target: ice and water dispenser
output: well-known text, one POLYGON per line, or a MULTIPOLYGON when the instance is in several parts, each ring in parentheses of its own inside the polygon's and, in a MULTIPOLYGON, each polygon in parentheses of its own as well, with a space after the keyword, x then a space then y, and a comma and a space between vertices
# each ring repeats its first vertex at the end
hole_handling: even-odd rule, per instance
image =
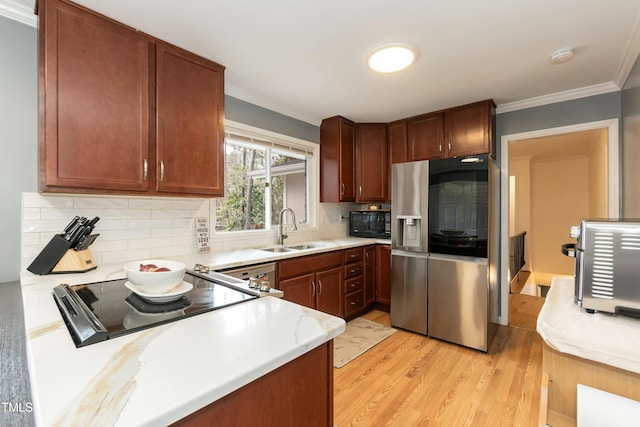
POLYGON ((422 248, 422 243, 421 238, 422 234, 421 230, 422 222, 422 217, 418 215, 397 215, 396 217, 398 229, 397 245, 406 248, 422 248))

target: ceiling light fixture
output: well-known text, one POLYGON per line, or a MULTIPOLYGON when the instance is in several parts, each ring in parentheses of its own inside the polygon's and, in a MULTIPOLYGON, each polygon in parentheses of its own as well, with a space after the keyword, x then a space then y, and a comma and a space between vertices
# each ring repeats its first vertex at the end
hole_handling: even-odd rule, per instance
POLYGON ((415 61, 416 55, 415 49, 409 45, 404 43, 388 43, 377 48, 368 56, 367 63, 369 68, 375 71, 383 73, 390 73, 402 70, 410 66, 415 61))
POLYGON ((574 53, 573 49, 569 48, 563 48, 558 50, 551 54, 550 59, 551 64, 560 64, 566 62, 570 60, 574 57, 574 53))

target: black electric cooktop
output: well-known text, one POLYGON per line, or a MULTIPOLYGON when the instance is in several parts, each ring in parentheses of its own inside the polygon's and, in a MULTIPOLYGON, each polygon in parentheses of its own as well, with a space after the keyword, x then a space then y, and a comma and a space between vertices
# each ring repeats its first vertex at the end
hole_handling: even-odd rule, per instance
POLYGON ((171 301, 159 302, 146 299, 138 295, 125 286, 127 279, 121 279, 71 286, 64 284, 54 287, 53 296, 76 346, 81 347, 141 330, 248 301, 259 297, 212 278, 202 278, 187 272, 182 280, 194 286, 191 290, 171 301))

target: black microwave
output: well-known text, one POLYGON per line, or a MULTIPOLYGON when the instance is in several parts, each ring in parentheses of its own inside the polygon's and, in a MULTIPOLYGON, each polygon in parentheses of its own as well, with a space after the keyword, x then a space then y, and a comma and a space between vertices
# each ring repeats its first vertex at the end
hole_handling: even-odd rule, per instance
POLYGON ((391 237, 391 214, 389 210, 359 210, 357 211, 351 211, 349 215, 349 235, 359 237, 390 239, 391 237))

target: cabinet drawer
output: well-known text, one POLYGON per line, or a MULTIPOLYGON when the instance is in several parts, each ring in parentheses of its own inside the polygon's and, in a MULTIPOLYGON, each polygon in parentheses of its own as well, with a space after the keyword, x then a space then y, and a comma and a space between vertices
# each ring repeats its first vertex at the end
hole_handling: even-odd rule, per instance
POLYGON ((345 308, 344 306, 345 317, 347 317, 355 312, 364 308, 364 299, 362 290, 359 290, 346 295, 345 296, 345 308))
POLYGON ((363 267, 362 263, 358 263, 356 264, 345 265, 344 268, 344 278, 347 279, 361 275, 363 271, 363 267))
POLYGON ((363 257, 363 248, 362 247, 358 248, 348 249, 344 251, 344 264, 347 264, 362 261, 363 257))
POLYGON ((345 295, 355 291, 361 290, 363 286, 363 276, 359 276, 355 277, 345 281, 344 291, 345 295))
POLYGON ((339 250, 321 254, 305 256, 285 260, 278 262, 278 275, 280 279, 284 279, 298 276, 325 269, 342 265, 343 257, 343 250, 339 250))

